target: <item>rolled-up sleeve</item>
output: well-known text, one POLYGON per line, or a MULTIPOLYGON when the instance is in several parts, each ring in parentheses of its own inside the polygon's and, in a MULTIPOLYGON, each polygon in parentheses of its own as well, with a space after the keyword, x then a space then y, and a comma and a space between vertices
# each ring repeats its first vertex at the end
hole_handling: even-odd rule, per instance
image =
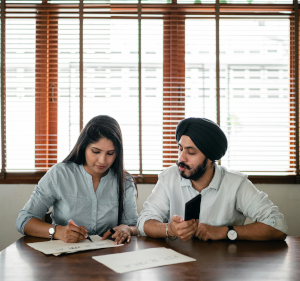
POLYGON ((124 205, 123 203, 124 210, 121 222, 123 224, 130 225, 134 225, 134 227, 137 223, 138 216, 137 212, 136 197, 137 193, 135 185, 133 180, 130 175, 130 177, 131 178, 127 177, 125 184, 125 188, 124 205))
POLYGON ((31 218, 35 218, 42 219, 46 213, 53 204, 55 202, 56 198, 54 190, 51 179, 51 173, 48 171, 35 187, 35 188, 31 197, 20 212, 16 221, 16 227, 19 232, 25 235, 24 230, 26 224, 31 218))
POLYGON ((246 179, 241 185, 238 190, 237 195, 236 205, 237 209, 243 213, 245 217, 248 217, 255 222, 261 222, 287 234, 288 228, 286 222, 282 213, 280 213, 278 207, 274 205, 272 201, 269 199, 267 194, 258 190, 248 179, 246 179))
POLYGON ((146 221, 153 219, 162 222, 167 222, 169 217, 170 209, 170 202, 169 198, 161 181, 159 179, 156 185, 151 194, 143 205, 144 209, 142 210, 138 219, 137 227, 139 236, 146 236, 145 232, 144 231, 144 225, 146 221))

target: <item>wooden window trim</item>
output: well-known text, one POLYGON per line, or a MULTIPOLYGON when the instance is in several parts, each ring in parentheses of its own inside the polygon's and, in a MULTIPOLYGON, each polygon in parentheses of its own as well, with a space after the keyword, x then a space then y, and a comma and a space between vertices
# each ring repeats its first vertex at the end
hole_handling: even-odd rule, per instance
MULTIPOLYGON (((299 183, 299 177, 295 175, 288 175, 286 176, 248 176, 248 178, 251 182, 255 184, 259 183, 270 184, 294 184, 299 183)), ((133 175, 135 179, 138 184, 156 184, 158 180, 158 176, 156 175, 145 175, 142 177, 135 175, 133 175)))
POLYGON ((47 0, 43 0, 44 9, 37 9, 36 30, 36 73, 35 104, 35 169, 48 169, 57 163, 57 96, 58 70, 58 21, 55 10, 49 11, 48 7, 47 0))
POLYGON ((6 150, 6 104, 6 62, 5 58, 6 50, 5 51, 6 44, 5 40, 6 36, 2 36, 2 34, 6 34, 6 26, 5 15, 6 9, 5 2, 1 0, 1 153, 2 158, 1 165, 1 169, 0 178, 5 178, 6 166, 6 155, 7 157, 6 150))
MULTIPOLYGON (((43 71, 36 76, 37 93, 36 100, 45 99, 46 108, 38 108, 41 113, 44 109, 46 113, 43 123, 36 122, 36 129, 42 131, 44 127, 48 136, 57 134, 57 87, 55 87, 54 94, 54 102, 52 96, 52 85, 57 83, 57 73, 56 69, 52 74, 50 70, 58 66, 57 55, 57 29, 47 29, 51 31, 46 35, 45 30, 41 33, 37 34, 36 40, 46 40, 47 44, 46 50, 42 48, 36 50, 43 52, 39 57, 37 54, 37 65, 46 63, 48 72, 43 71), (53 123, 50 123, 50 118, 53 123)), ((147 4, 142 4, 143 15, 149 15, 161 13, 163 19, 172 16, 172 20, 177 17, 177 22, 184 21, 185 16, 191 13, 196 14, 214 14, 215 10, 215 4, 178 4, 173 0, 171 4, 163 4, 159 5, 147 4), (197 10, 195 13, 195 6, 197 10)), ((292 11, 297 7, 290 4, 220 4, 220 11, 221 15, 238 15, 242 12, 248 15, 255 15, 254 11, 267 12, 260 15, 277 15, 279 11, 292 11)), ((57 137, 49 137, 41 142, 36 136, 36 149, 48 153, 50 158, 41 162, 36 158, 36 167, 45 167, 49 168, 56 163, 57 143, 57 137)), ((44 172, 20 173, 7 173, 4 168, 0 176, 0 184, 37 183, 40 178, 46 173, 44 172)), ((300 183, 300 175, 289 175, 287 176, 248 176, 253 183, 300 183)), ((54 21, 58 21, 58 16, 52 17, 56 13, 61 5, 48 5, 47 0, 43 0, 43 4, 27 5, 25 6, 38 9, 42 8, 40 17, 49 18, 49 13, 53 22, 48 22, 49 26, 55 25, 54 21)), ((110 4, 111 13, 118 14, 123 14, 125 9, 130 13, 137 13, 138 4, 110 4)), ((175 67, 178 61, 172 60, 168 62, 164 60, 164 75, 167 71, 180 73, 177 77, 184 77, 185 74, 184 65, 182 69, 175 67), (165 69, 169 63, 169 70, 165 69)), ((156 183, 157 179, 157 175, 134 175, 138 183, 156 183)), ((175 37, 167 38, 163 40, 170 40, 170 48, 169 53, 164 51, 164 57, 172 57, 170 52, 180 52, 177 54, 182 54, 182 50, 174 49, 173 46, 178 46, 175 37)), ((172 140, 170 136, 164 137, 163 151, 167 154, 169 148, 175 143, 175 138, 172 140)), ((164 128, 174 124, 174 120, 165 113, 162 120, 164 128)), ((164 93, 164 106, 171 102, 171 94, 164 93)), ((183 90, 180 98, 179 103, 184 103, 185 95, 183 90)), ((165 168, 171 162, 166 159, 163 164, 165 168)), ((2 96, 5 97, 4 83, 2 83, 2 96)), ((94 8, 105 7, 109 7, 106 5, 95 5, 94 8)), ((178 80, 176 86, 181 86, 184 90, 184 82, 182 86, 178 80)), ((164 86, 171 82, 164 79, 164 86)), ((70 5, 70 8, 78 8, 78 5, 70 5)), ((6 4, 8 8, 9 6, 17 7, 18 5, 12 5, 6 4)), ((5 139, 3 138, 4 145, 1 147, 5 149, 5 139)), ((2 111, 2 119, 4 120, 4 111, 2 111)), ((177 36, 185 35, 178 32, 177 36)), ((181 112, 177 115, 181 119, 181 112)), ((20 9, 25 5, 19 5, 20 9)), ((184 60, 184 56, 178 59, 184 60)), ((297 157, 300 153, 297 149, 297 157)), ((165 25, 163 30, 167 31, 165 25)), ((92 4, 87 6, 92 8, 92 4)), ((5 72, 3 70, 2 78, 5 72)))
MULTIPOLYGON (((46 172, 42 172, 22 173, 5 173, 5 178, 0 178, 0 184, 37 184, 40 179, 44 176, 46 172)), ((252 183, 256 184, 260 183, 261 184, 296 184, 300 182, 300 176, 294 175, 287 175, 285 176, 249 176, 248 178, 252 183)), ((146 175, 140 176, 142 175, 132 174, 138 184, 156 184, 158 179, 158 175, 146 175)))
MULTIPOLYGON (((172 151, 177 144, 175 138, 175 134, 171 132, 180 120, 184 119, 185 115, 185 109, 182 107, 185 106, 185 29, 185 19, 180 16, 177 8, 175 6, 164 18, 164 25, 163 46, 170 46, 168 47, 164 47, 163 60, 163 168, 168 167, 175 162, 172 160, 174 151, 172 151)), ((177 1, 173 0, 173 4, 177 1)))

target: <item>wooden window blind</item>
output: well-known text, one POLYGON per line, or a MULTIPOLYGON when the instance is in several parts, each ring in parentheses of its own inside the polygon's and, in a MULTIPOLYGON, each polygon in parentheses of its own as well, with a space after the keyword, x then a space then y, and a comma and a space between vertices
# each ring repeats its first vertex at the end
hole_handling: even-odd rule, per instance
POLYGON ((260 0, 230 1, 192 0, 61 0, 37 0, 25 1, 1 0, 1 179, 1 183, 35 183, 52 166, 66 157, 74 145, 83 126, 95 115, 107 114, 115 118, 121 125, 124 141, 125 168, 136 176, 137 182, 156 183, 158 172, 175 163, 177 156, 177 146, 175 140, 175 129, 178 122, 185 117, 206 117, 218 123, 228 137, 229 148, 221 163, 226 167, 248 173, 253 182, 299 182, 299 88, 298 84, 299 68, 299 32, 298 3, 287 0, 270 1, 260 0))

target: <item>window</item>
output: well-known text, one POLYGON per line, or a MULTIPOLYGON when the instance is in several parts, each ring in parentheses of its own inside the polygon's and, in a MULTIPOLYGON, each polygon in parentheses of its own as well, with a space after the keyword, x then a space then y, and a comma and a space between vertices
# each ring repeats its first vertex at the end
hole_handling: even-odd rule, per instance
POLYGON ((159 0, 81 0, 71 1, 37 0, 25 1, 1 0, 1 179, 2 183, 26 183, 35 182, 53 165, 66 157, 74 145, 82 128, 94 115, 107 114, 117 119, 122 128, 124 144, 125 168, 137 177, 138 182, 156 182, 158 173, 175 162, 177 158, 177 147, 174 134, 177 123, 185 117, 206 117, 218 123, 227 135, 230 147, 220 163, 227 167, 248 173, 254 182, 297 182, 299 171, 298 38, 299 22, 296 11, 299 7, 290 0, 269 1, 261 0, 233 1, 159 0))

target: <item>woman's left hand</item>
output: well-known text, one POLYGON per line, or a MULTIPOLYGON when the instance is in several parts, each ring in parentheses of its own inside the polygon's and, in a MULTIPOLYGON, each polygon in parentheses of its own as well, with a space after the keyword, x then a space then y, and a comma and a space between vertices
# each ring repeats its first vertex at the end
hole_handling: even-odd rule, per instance
MULTIPOLYGON (((123 224, 118 226, 113 228, 113 229, 115 232, 112 236, 112 238, 115 238, 114 244, 120 244, 124 242, 126 240, 127 243, 130 243, 132 234, 133 234, 133 230, 128 226, 123 224)), ((104 235, 103 234, 102 240, 105 240, 108 236, 112 234, 109 229, 104 235)))

